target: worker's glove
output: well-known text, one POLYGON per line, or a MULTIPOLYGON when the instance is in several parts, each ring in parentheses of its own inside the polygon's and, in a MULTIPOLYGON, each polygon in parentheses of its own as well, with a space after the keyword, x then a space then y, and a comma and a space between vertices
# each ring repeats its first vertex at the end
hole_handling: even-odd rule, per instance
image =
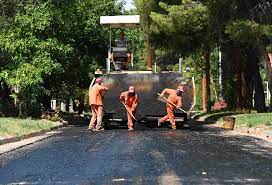
POLYGON ((164 97, 164 95, 163 94, 159 94, 160 97, 164 97))

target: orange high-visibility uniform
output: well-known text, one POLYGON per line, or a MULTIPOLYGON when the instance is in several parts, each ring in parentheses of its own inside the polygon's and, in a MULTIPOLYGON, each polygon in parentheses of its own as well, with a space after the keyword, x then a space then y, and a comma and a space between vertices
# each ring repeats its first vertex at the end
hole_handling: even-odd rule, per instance
MULTIPOLYGON (((136 93, 135 96, 129 96, 129 95, 128 91, 125 92, 121 93, 120 97, 120 101, 123 101, 131 111, 134 117, 135 117, 137 105, 138 105, 138 97, 136 93)), ((133 128, 134 124, 134 120, 135 121, 129 113, 127 111, 128 127, 129 128, 133 128)))
MULTIPOLYGON (((161 93, 164 94, 169 94, 168 100, 174 104, 178 107, 181 107, 182 105, 182 97, 177 95, 176 92, 176 90, 172 89, 166 89, 161 93)), ((169 118, 169 120, 171 124, 171 125, 175 127, 176 126, 174 118, 174 112, 175 106, 170 104, 171 103, 167 103, 166 106, 167 115, 160 119, 160 122, 163 123, 167 121, 169 118)))
POLYGON ((91 108, 92 113, 92 117, 90 121, 89 128, 90 129, 92 129, 96 127, 96 129, 100 129, 102 128, 103 110, 103 95, 104 91, 107 91, 108 89, 107 87, 100 85, 97 83, 90 89, 89 94, 89 104, 91 108), (97 123, 97 124, 94 123, 98 122, 97 123))

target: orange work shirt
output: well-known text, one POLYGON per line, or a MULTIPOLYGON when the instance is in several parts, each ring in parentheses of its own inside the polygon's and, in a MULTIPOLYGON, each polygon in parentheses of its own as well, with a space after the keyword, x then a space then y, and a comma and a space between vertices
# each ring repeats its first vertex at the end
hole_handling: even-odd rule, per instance
POLYGON ((127 91, 122 93, 121 93, 120 97, 120 101, 125 101, 125 103, 128 107, 136 109, 138 102, 138 97, 136 93, 135 96, 129 96, 129 92, 127 91))
POLYGON ((104 86, 97 84, 96 84, 90 89, 89 94, 89 104, 92 105, 101 105, 102 107, 103 103, 103 92, 107 90, 108 88, 104 86))
MULTIPOLYGON (((182 105, 182 97, 177 95, 176 92, 176 90, 172 89, 165 89, 164 92, 165 93, 169 94, 168 99, 168 100, 174 104, 178 107, 181 107, 182 105)), ((174 106, 169 103, 167 103, 167 107, 168 107, 173 110, 175 107, 176 106, 174 106)))

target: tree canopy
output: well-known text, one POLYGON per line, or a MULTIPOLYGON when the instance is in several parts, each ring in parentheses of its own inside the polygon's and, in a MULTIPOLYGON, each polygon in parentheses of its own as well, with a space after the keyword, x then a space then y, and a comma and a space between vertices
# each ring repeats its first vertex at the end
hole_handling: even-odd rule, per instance
MULTIPOLYGON (((157 49, 157 55, 173 56, 177 55, 184 58, 189 68, 194 69, 200 72, 208 83, 212 80, 218 83, 218 74, 210 75, 211 69, 217 69, 217 73, 219 69, 219 56, 216 52, 222 52, 222 58, 221 62, 223 79, 223 95, 231 107, 244 108, 252 107, 252 101, 253 91, 255 91, 255 108, 260 112, 265 111, 265 104, 261 77, 259 69, 261 69, 264 52, 271 51, 271 45, 272 41, 271 32, 271 21, 272 19, 270 2, 265 0, 256 0, 252 1, 236 0, 227 1, 221 0, 216 1, 210 0, 192 1, 194 0, 166 1, 159 1, 153 0, 148 2, 147 6, 143 6, 146 2, 143 0, 136 0, 136 5, 146 20, 144 23, 145 27, 144 32, 148 36, 151 46, 157 49), (211 57, 218 56, 218 58, 211 57), (197 65, 199 69, 196 69, 197 65)), ((208 88, 205 94, 211 94, 208 88)), ((214 85, 212 84, 207 84, 207 88, 214 85)))
POLYGON ((28 100, 33 100, 33 96, 29 92, 33 92, 35 96, 47 94, 49 96, 57 98, 65 98, 74 94, 76 88, 87 88, 93 72, 97 66, 104 66, 107 44, 108 31, 99 25, 99 19, 101 15, 113 15, 117 14, 121 11, 121 7, 116 4, 114 0, 101 0, 98 5, 97 1, 91 0, 82 1, 80 0, 58 1, 45 0, 35 1, 14 1, 1 2, 6 5, 2 11, 0 36, 1 54, 2 56, 0 78, 11 87, 15 87, 19 90, 19 94, 21 101, 31 104, 28 100))

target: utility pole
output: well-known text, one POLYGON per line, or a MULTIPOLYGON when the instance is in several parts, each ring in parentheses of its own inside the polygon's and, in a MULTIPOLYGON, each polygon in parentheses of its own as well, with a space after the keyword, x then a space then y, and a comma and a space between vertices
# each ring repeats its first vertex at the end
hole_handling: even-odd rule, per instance
POLYGON ((179 73, 182 74, 182 68, 183 58, 179 58, 179 73))
POLYGON ((220 49, 220 47, 218 48, 219 56, 219 100, 222 100, 223 99, 222 92, 222 53, 220 49))

